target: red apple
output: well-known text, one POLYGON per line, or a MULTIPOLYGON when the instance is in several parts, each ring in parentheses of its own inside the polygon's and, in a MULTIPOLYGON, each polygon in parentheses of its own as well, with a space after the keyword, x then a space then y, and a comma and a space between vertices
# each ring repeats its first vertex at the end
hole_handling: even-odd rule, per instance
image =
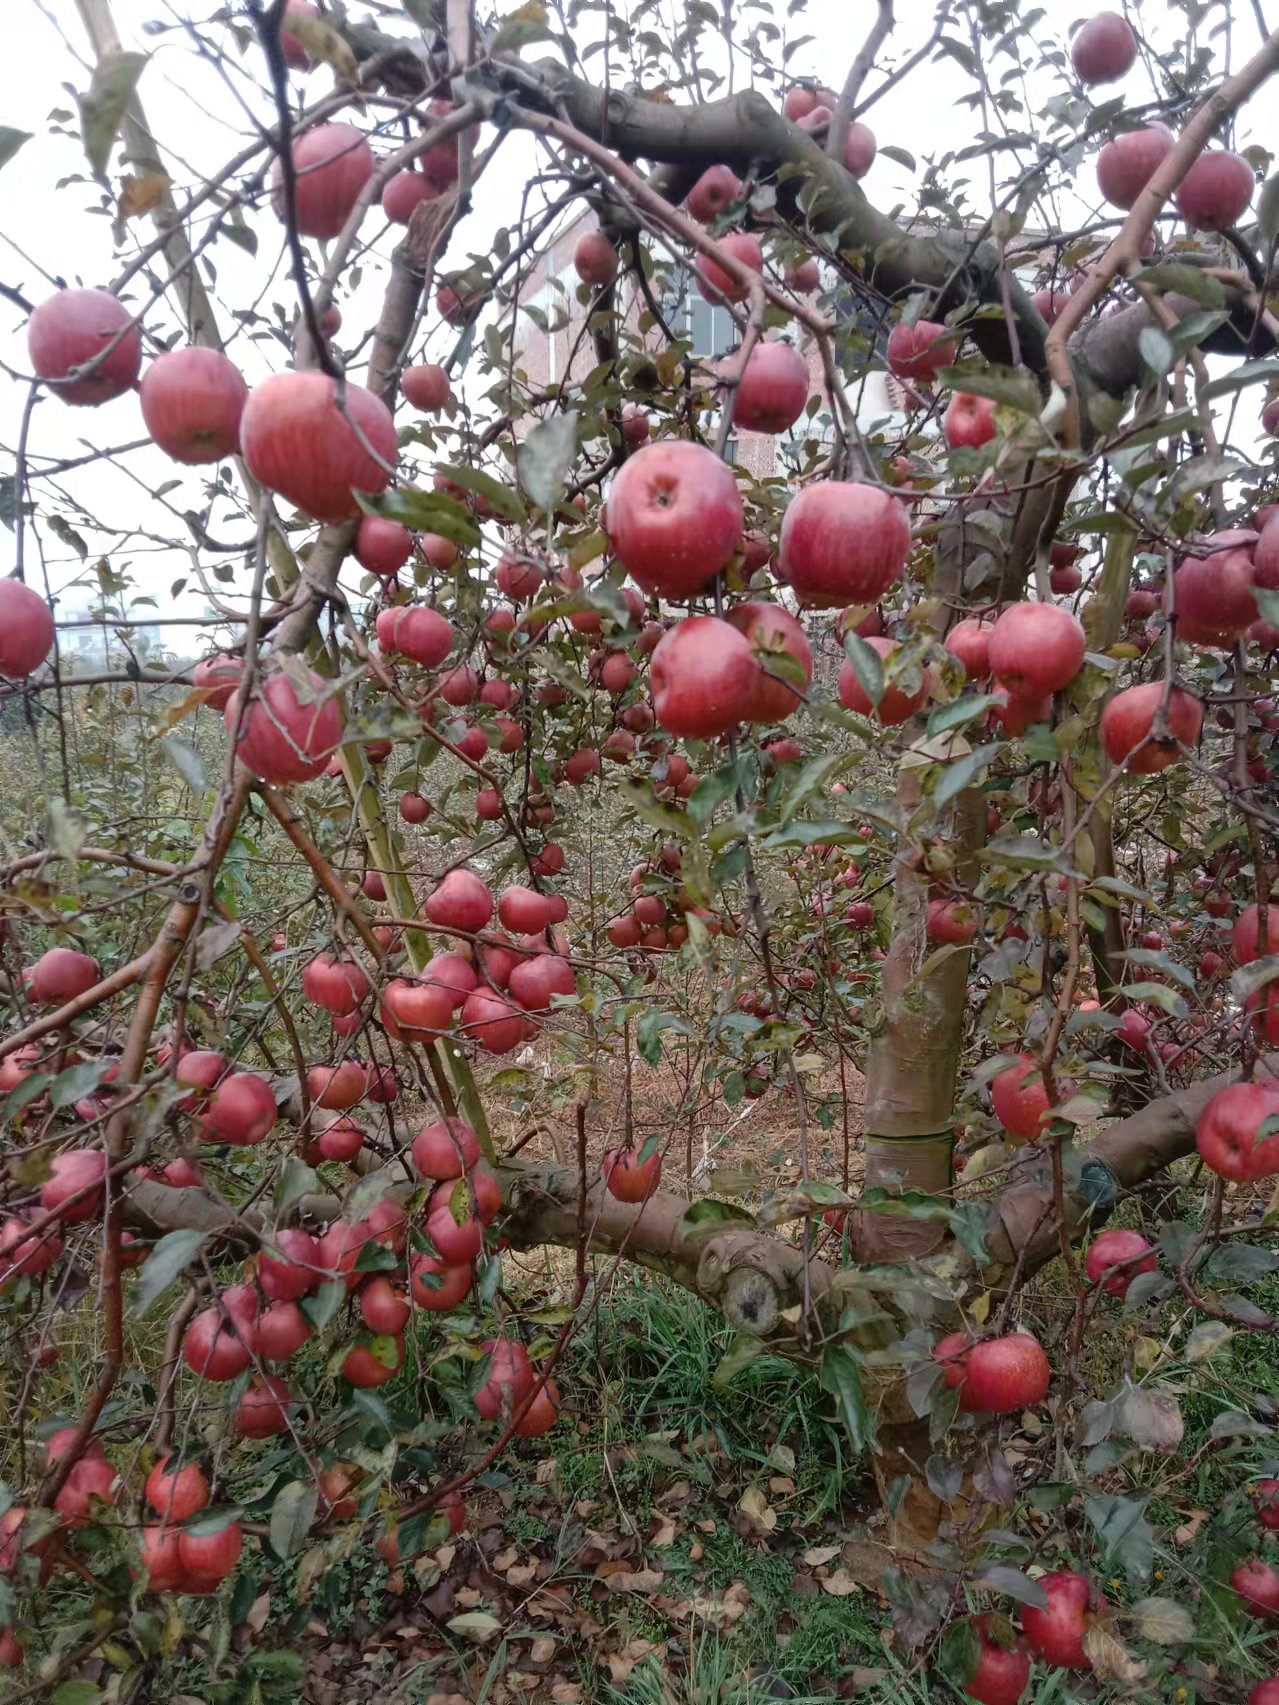
POLYGON ((1075 677, 1083 663, 1086 644, 1084 629, 1076 617, 1063 607, 1044 602, 1021 602, 1007 606, 991 628, 987 653, 994 676, 1015 698, 1032 699, 1060 690, 1075 677))
MULTIPOLYGON (((1232 932, 1232 951, 1236 964, 1243 966, 1262 956, 1260 913, 1258 905, 1253 903, 1243 909, 1236 920, 1232 932)), ((1279 900, 1267 904, 1265 956, 1279 953, 1279 900)))
POLYGON ((179 1536, 179 1558, 184 1576, 195 1582, 218 1582, 231 1573, 239 1559, 243 1544, 242 1530, 238 1521, 232 1521, 215 1533, 182 1532, 179 1536))
MULTIPOLYGON (((841 669, 838 684, 838 696, 844 708, 875 719, 885 726, 895 726, 905 721, 923 705, 931 690, 931 676, 927 669, 922 669, 919 687, 912 692, 895 683, 887 686, 877 705, 873 705, 850 661, 846 660, 841 669)), ((892 658, 902 649, 899 643, 890 639, 872 636, 860 642, 875 651, 886 666, 890 666, 892 658)))
POLYGON ((243 659, 229 653, 218 653, 197 663, 192 675, 193 686, 206 691, 205 703, 213 710, 223 710, 233 695, 243 672, 243 659))
POLYGON ((88 991, 99 981, 100 971, 97 961, 87 955, 72 949, 55 947, 47 950, 31 969, 27 987, 27 997, 32 1005, 61 1005, 88 991))
POLYGON ((898 578, 910 552, 911 532, 905 509, 887 490, 866 484, 828 480, 805 487, 789 502, 782 524, 779 549, 781 573, 803 604, 821 607, 875 604, 898 578))
POLYGON ((361 518, 354 546, 355 559, 369 572, 383 578, 392 577, 408 560, 413 547, 412 535, 398 522, 375 516, 366 515, 361 518))
POLYGON ((399 452, 390 410, 372 393, 347 379, 339 408, 336 381, 319 372, 292 371, 272 375, 250 393, 240 420, 241 449, 249 471, 258 481, 319 521, 333 523, 355 518, 360 514, 354 491, 376 494, 388 485, 399 452))
POLYGON ((145 1482, 144 1493, 147 1503, 161 1516, 163 1523, 182 1523, 207 1506, 210 1500, 210 1486, 205 1473, 197 1463, 192 1462, 170 1468, 173 1458, 167 1454, 156 1462, 145 1482))
POLYGON ((697 180, 685 199, 685 206, 692 217, 704 224, 709 224, 743 193, 743 185, 734 172, 726 165, 718 164, 707 168, 697 180))
POLYGON ((413 1141, 412 1156, 414 1166, 421 1176, 437 1180, 451 1180, 459 1178, 481 1159, 481 1148, 474 1129, 460 1118, 450 1117, 423 1126, 413 1141))
POLYGON ((1259 1082, 1233 1084, 1214 1095, 1200 1115, 1196 1125, 1196 1146, 1207 1167, 1232 1183, 1248 1183, 1279 1172, 1279 1082, 1267 1080, 1259 1082), (1276 1122, 1276 1130, 1259 1137, 1259 1132, 1268 1122, 1276 1122))
POLYGON ((71 288, 61 290, 34 308, 27 325, 27 346, 32 369, 66 403, 78 406, 98 406, 133 388, 141 366, 142 345, 140 328, 131 324, 133 313, 115 297, 103 290, 71 288), (92 372, 71 380, 67 378, 74 370, 101 356, 92 372))
POLYGON ((427 668, 437 667, 449 655, 454 643, 453 629, 447 620, 438 610, 424 606, 408 606, 382 612, 378 618, 378 636, 381 643, 427 668), (384 624, 383 616, 391 616, 395 619, 384 624))
POLYGON ((1031 1661, 1025 1640, 1016 1636, 1005 1619, 985 1614, 970 1618, 978 1639, 978 1659, 975 1673, 962 1689, 966 1697, 984 1705, 1019 1705, 1030 1679, 1031 1661))
POLYGON ((106 1170, 106 1153, 100 1149, 77 1149, 58 1155, 53 1159, 51 1175, 40 1187, 40 1200, 45 1212, 58 1212, 64 1224, 80 1223, 95 1217, 101 1211, 106 1170))
POLYGON ((844 148, 844 163, 847 170, 857 179, 864 177, 873 163, 877 152, 877 143, 873 132, 864 123, 855 120, 849 124, 846 134, 844 148))
POLYGON ((475 1395, 475 1405, 481 1417, 492 1420, 512 1413, 529 1393, 534 1382, 534 1375, 524 1344, 516 1339, 501 1338, 486 1341, 482 1348, 488 1359, 486 1378, 475 1395))
POLYGON ((1209 554, 1184 557, 1174 573, 1174 596, 1177 636, 1197 646, 1230 649, 1258 617, 1254 588, 1253 550, 1259 541, 1238 529, 1213 535, 1199 547, 1209 554))
POLYGON ((1035 1140, 1048 1125, 1049 1101, 1037 1060, 1030 1054, 1023 1053, 1007 1057, 1008 1064, 992 1077, 989 1084, 992 1106, 996 1116, 1010 1136, 1019 1141, 1035 1140))
POLYGON ((989 646, 990 624, 978 618, 965 618, 950 629, 945 638, 946 648, 962 663, 968 682, 979 683, 990 677, 989 646))
POLYGON ((802 623, 779 604, 751 601, 737 606, 728 613, 727 620, 750 644, 757 666, 753 706, 748 720, 758 723, 781 722, 801 704, 801 696, 811 683, 813 666, 812 651, 802 623), (803 678, 796 682, 796 673, 803 678))
MULTIPOLYGON (((339 235, 356 206, 362 190, 377 169, 366 135, 354 126, 342 122, 315 126, 294 137, 291 153, 295 176, 295 206, 297 230, 303 235, 327 240, 339 235)), ((282 168, 277 158, 270 172, 273 207, 282 220, 287 212, 282 168)))
POLYGON ((602 287, 613 283, 618 267, 618 254, 612 242, 599 230, 584 234, 577 243, 573 257, 575 269, 582 282, 595 287, 602 287))
POLYGON ((451 395, 449 375, 443 366, 428 363, 405 368, 400 379, 401 391, 406 401, 412 406, 425 412, 434 413, 441 411, 447 404, 451 395))
MULTIPOLYGON (((311 780, 322 773, 341 740, 344 724, 342 706, 330 683, 311 671, 305 671, 311 685, 307 703, 301 699, 292 676, 279 671, 256 682, 236 748, 237 756, 259 779, 276 784, 311 780)), ((242 686, 226 706, 223 719, 232 736, 241 725, 242 686)))
POLYGON ((1194 748, 1202 729, 1203 707, 1195 697, 1180 688, 1173 688, 1166 707, 1166 739, 1153 738, 1154 721, 1166 695, 1163 682, 1151 682, 1129 688, 1112 697, 1103 710, 1100 726, 1101 742, 1111 762, 1131 774, 1144 775, 1163 771, 1182 756, 1181 747, 1194 748))
POLYGON ((527 1011, 538 1012, 549 1010, 553 995, 573 996, 578 992, 572 967, 558 954, 544 953, 523 961, 512 969, 509 986, 512 998, 527 1011))
MULTIPOLYGON (((695 265, 698 289, 702 296, 712 303, 722 300, 729 302, 745 301, 749 293, 748 284, 709 255, 699 253, 695 265)), ((727 258, 749 272, 763 273, 763 254, 759 238, 749 233, 731 233, 717 240, 719 250, 727 258)))
POLYGON ((393 223, 407 226, 415 210, 424 202, 438 195, 438 189, 424 174, 410 167, 397 173, 386 183, 381 196, 381 207, 386 218, 393 223))
POLYGON ((734 423, 743 430, 774 435, 788 431, 803 414, 810 392, 808 366, 792 343, 780 341, 759 342, 752 351, 735 388, 734 423))
POLYGON ((473 1280, 472 1270, 469 1264, 450 1265, 441 1259, 423 1254, 412 1256, 409 1269, 413 1301, 418 1308, 430 1311, 445 1311, 458 1306, 469 1293, 473 1280))
POLYGON ((1279 1616, 1279 1571, 1263 1560, 1254 1558, 1236 1567, 1230 1577, 1231 1585, 1240 1597, 1248 1615, 1267 1621, 1279 1616))
POLYGON ((461 1025, 466 1034, 487 1052, 494 1054, 508 1053, 531 1039, 538 1032, 521 1008, 489 990, 477 988, 466 1000, 461 1011, 461 1025))
POLYGON ((655 1147, 646 1158, 641 1159, 642 1149, 616 1148, 609 1151, 604 1157, 601 1168, 601 1176, 608 1192, 618 1200, 627 1203, 645 1202, 658 1189, 661 1176, 661 1151, 655 1147))
POLYGON ((954 363, 958 344, 945 325, 921 318, 912 325, 900 320, 890 331, 886 347, 886 359, 890 372, 900 378, 931 382, 942 368, 954 363))
POLYGON ((1135 1231, 1116 1228, 1101 1232, 1090 1244, 1086 1262, 1087 1277, 1094 1284, 1101 1284, 1109 1295, 1124 1297, 1136 1274, 1156 1271, 1156 1257, 1148 1241, 1135 1231))
POLYGON ((957 391, 952 397, 943 419, 943 429, 947 443, 951 448, 964 447, 978 448, 996 437, 995 403, 993 399, 957 391))
POLYGON ((1253 166, 1242 155, 1219 149, 1206 149, 1192 164, 1175 192, 1175 204, 1183 219, 1193 228, 1211 232, 1220 232, 1237 225, 1249 208, 1256 182, 1253 166))
POLYGON ((149 365, 140 388, 140 405, 146 429, 158 447, 175 460, 185 464, 215 463, 238 449, 240 420, 249 392, 240 371, 218 350, 192 346, 161 354, 149 365))
POLYGON ((1021 1612, 1023 1630, 1033 1652, 1050 1664, 1067 1669, 1087 1670, 1092 1667, 1083 1646, 1083 1635, 1097 1613, 1106 1603, 1092 1582, 1073 1570, 1058 1570, 1045 1573, 1037 1582, 1049 1599, 1046 1607, 1023 1605, 1021 1612))
POLYGON ((345 1060, 336 1066, 317 1066, 309 1069, 307 1075, 308 1093, 313 1104, 331 1110, 346 1111, 364 1098, 368 1089, 368 1076, 366 1067, 356 1060, 345 1060))
POLYGON ((238 1146, 252 1146, 262 1141, 274 1126, 277 1116, 276 1098, 271 1086, 255 1073, 239 1072, 224 1077, 213 1094, 202 1119, 202 1135, 205 1141, 226 1143, 238 1146))
POLYGON ((616 477, 609 496, 609 523, 612 546, 629 574, 648 595, 683 599, 702 588, 726 563, 741 539, 743 520, 741 497, 732 471, 706 447, 682 440, 669 440, 643 447, 627 460, 616 477))
POLYGON ((1089 86, 1116 81, 1124 76, 1136 60, 1139 45, 1131 27, 1123 17, 1113 12, 1104 11, 1094 15, 1083 24, 1071 41, 1071 60, 1081 84, 1089 86))
POLYGON ((494 910, 492 893, 486 883, 472 871, 460 867, 449 872, 433 891, 423 906, 424 915, 430 922, 469 933, 480 932, 490 922, 494 910))
POLYGON ((1097 162, 1097 182, 1102 195, 1111 205, 1127 211, 1132 208, 1144 187, 1171 150, 1173 139, 1171 134, 1162 124, 1151 124, 1136 130, 1123 132, 1102 147, 1097 162))
POLYGON ((680 621, 665 634, 653 654, 650 669, 654 712, 659 724, 670 733, 686 738, 709 739, 725 733, 752 715, 758 679, 758 667, 749 642, 730 623, 713 616, 693 616, 680 621))

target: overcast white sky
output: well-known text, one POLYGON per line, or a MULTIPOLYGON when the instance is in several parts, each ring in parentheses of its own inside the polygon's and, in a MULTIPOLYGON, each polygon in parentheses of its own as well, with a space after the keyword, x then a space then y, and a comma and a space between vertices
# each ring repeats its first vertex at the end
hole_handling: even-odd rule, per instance
MULTIPOLYGON (((112 282, 135 244, 151 236, 150 220, 135 221, 118 253, 102 192, 89 176, 78 136, 50 133, 50 112, 74 109, 72 90, 87 88, 92 58, 73 0, 6 0, 6 52, 20 74, 7 78, 4 122, 35 135, 0 175, 0 279, 37 301, 50 292, 52 275, 99 286, 112 282)), ((250 80, 259 74, 255 56, 243 63, 224 37, 233 64, 246 66, 224 81, 214 66, 196 58, 182 33, 146 34, 146 22, 209 14, 190 0, 114 0, 113 11, 125 46, 152 53, 139 92, 180 187, 217 170, 251 132, 239 96, 257 105, 250 80)), ((126 565, 163 610, 172 613, 169 587, 190 570, 185 553, 140 535, 180 533, 172 512, 204 505, 204 474, 179 468, 149 446, 119 461, 70 472, 60 488, 116 531, 115 535, 85 534, 93 557, 109 548, 116 566, 126 565), (157 502, 151 494, 174 478, 182 483, 157 502)), ((881 143, 904 147, 919 160, 964 146, 979 129, 975 113, 955 103, 970 86, 965 75, 946 63, 921 67, 867 116, 881 143)), ((96 410, 70 409, 53 399, 40 402, 32 423, 29 446, 34 456, 66 456, 143 437, 137 396, 127 396, 96 410)), ((265 207, 254 220, 261 246, 254 262, 224 240, 215 249, 217 303, 224 336, 234 331, 233 308, 259 301, 294 306, 287 278, 264 282, 280 256, 280 226, 265 207)), ((840 81, 872 15, 869 0, 809 0, 788 29, 816 38, 790 60, 790 71, 840 81)), ((474 212, 455 234, 449 259, 489 250, 491 230, 515 217, 534 154, 529 138, 515 135, 477 188, 474 212)), ((916 206, 918 174, 880 156, 865 183, 869 194, 883 208, 916 206)), ((930 0, 897 0, 898 26, 881 62, 894 64, 928 35, 934 8, 930 0)), ((81 565, 56 538, 41 530, 51 581, 67 608, 87 606, 92 593, 71 589, 81 565)), ((371 254, 358 293, 343 299, 344 333, 365 328, 375 315, 384 266, 371 254)), ((27 370, 23 316, 11 303, 0 301, 0 358, 20 373, 27 370)), ((0 472, 9 473, 26 387, 9 382, 0 401, 0 472)), ((230 347, 251 382, 285 363, 281 344, 267 344, 267 357, 241 334, 230 347)), ((1093 8, 1045 0, 1045 14, 1035 38, 1064 44, 1071 22, 1093 8)), ((215 512, 213 532, 243 540, 248 531, 223 502, 215 512)), ((970 201, 983 212, 988 204, 985 161, 971 165, 970 201)), ((1162 39, 1175 17, 1160 3, 1143 9, 1147 30, 1162 39)), ((1236 59, 1253 50, 1255 32, 1240 10, 1236 59)), ((1133 101, 1150 99, 1149 85, 1139 67, 1129 75, 1133 101)), ((203 610, 205 597, 196 590, 179 599, 181 614, 203 610)), ((330 77, 322 68, 309 78, 308 95, 322 93, 330 77)), ((436 331, 426 353, 437 358, 449 343, 436 331)), ((1012 66, 1006 59, 987 66, 992 82, 1012 66)), ((38 563, 33 557, 28 576, 39 586, 38 563)), ((370 217, 366 238, 381 227, 370 217)))

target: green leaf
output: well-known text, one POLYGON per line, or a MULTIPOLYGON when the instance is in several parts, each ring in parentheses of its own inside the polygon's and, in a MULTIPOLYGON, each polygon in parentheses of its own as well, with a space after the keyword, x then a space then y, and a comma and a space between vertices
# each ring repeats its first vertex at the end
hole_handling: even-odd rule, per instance
POLYGON ((363 511, 398 521, 412 531, 433 532, 464 548, 473 548, 481 542, 482 531, 465 506, 443 492, 422 490, 401 486, 372 497, 356 492, 356 498, 363 511))
POLYGON ((641 1056, 650 1067, 657 1067, 661 1058, 661 1037, 664 1031, 673 1030, 682 1035, 692 1034, 691 1028, 683 1018, 676 1014, 651 1008, 642 1014, 636 1028, 636 1042, 641 1056))
POLYGON ((952 1620, 946 1629, 940 1647, 940 1666, 944 1675, 964 1694, 977 1674, 982 1652, 981 1640, 972 1618, 961 1617, 952 1620))
POLYGON ((549 513, 557 507, 564 489, 566 477, 577 452, 578 412, 571 411, 550 416, 533 428, 519 448, 517 464, 521 484, 533 502, 549 513))
POLYGON ((714 1370, 711 1383, 714 1389, 721 1390, 728 1385, 735 1375, 751 1364, 767 1348, 762 1340, 748 1333, 738 1333, 733 1338, 728 1349, 714 1370))
POLYGON ((1005 748, 1006 743, 997 741, 977 748, 964 756, 946 765, 939 776, 931 796, 934 807, 940 808, 973 783, 1005 748))
POLYGON ((120 127, 148 57, 143 54, 122 52, 102 58, 95 68, 89 90, 79 100, 83 144, 91 168, 98 177, 105 173, 120 127))
POLYGON ((209 1233, 192 1228, 182 1228, 169 1233, 160 1239, 139 1271, 130 1312, 135 1317, 142 1317, 162 1293, 190 1264, 206 1242, 209 1233))
POLYGON ((694 1230, 702 1233, 719 1230, 726 1225, 756 1225, 755 1218, 749 1211, 734 1203, 711 1198, 701 1198, 689 1204, 681 1217, 680 1225, 687 1230, 694 1230))
POLYGON ((318 1506, 318 1489, 313 1483, 297 1480, 286 1483, 276 1495, 269 1520, 269 1538, 273 1550, 281 1560, 287 1559, 308 1533, 315 1519, 318 1506))
POLYGON ((733 763, 701 778, 687 802, 688 813, 701 828, 713 814, 716 807, 734 794, 738 778, 738 766, 733 763))
POLYGON ((1212 400, 1218 396, 1229 394, 1253 383, 1272 380, 1279 376, 1279 361, 1272 357, 1260 359, 1245 363, 1235 368, 1229 373, 1212 381, 1201 389, 1199 396, 1202 401, 1212 400))
POLYGON ((939 377, 942 383, 956 390, 991 399, 1020 413, 1038 419, 1045 402, 1035 380, 1024 370, 976 361, 958 363, 942 369, 939 377))
POLYGON ((1259 228, 1272 248, 1279 242, 1279 176, 1270 176, 1263 185, 1258 198, 1256 217, 1259 228))
POLYGON ((1118 992, 1131 1002, 1154 1004, 1169 1015, 1177 1015, 1185 1012, 1185 1004, 1176 991, 1164 984, 1150 981, 1122 985, 1118 992))
POLYGON ((878 652, 862 637, 851 630, 844 636, 844 649, 852 668, 863 691, 873 707, 877 707, 883 698, 886 686, 883 662, 878 652))
POLYGON ((62 1683, 52 1696, 52 1705, 98 1705, 104 1696, 101 1689, 94 1683, 84 1679, 74 1678, 62 1683))
POLYGON ((50 1093, 50 1103, 53 1110, 60 1110, 89 1094, 98 1086, 111 1066, 109 1059, 94 1061, 83 1061, 61 1072, 54 1078, 50 1093))
POLYGON ((927 736, 931 738, 964 724, 983 714, 998 702, 997 696, 993 694, 969 695, 937 708, 929 716, 926 730, 927 736))
POLYGON ((1006 1565, 995 1563, 988 1563, 981 1566, 979 1576, 971 1583, 1013 1597, 1018 1602, 1046 1609, 1048 1604, 1046 1591, 1039 1582, 1028 1577, 1021 1571, 1006 1565))
POLYGON ((489 45, 489 53, 518 53, 523 47, 539 42, 552 41, 556 39, 548 26, 546 7, 537 0, 526 0, 525 4, 499 20, 498 27, 489 45))
POLYGON ((1182 263, 1164 263, 1143 268, 1136 276, 1134 283, 1185 296, 1206 308, 1222 308, 1226 301, 1224 287, 1218 280, 1207 275, 1203 269, 1182 263))
POLYGON ((166 736, 158 742, 166 755, 193 792, 202 793, 207 789, 207 778, 202 758, 193 746, 173 736, 166 736))
POLYGON ((512 521, 522 523, 526 518, 524 505, 516 492, 480 470, 453 464, 444 464, 439 467, 438 472, 454 483, 486 500, 496 514, 512 521))
POLYGON ((1148 1584, 1153 1565, 1154 1537, 1141 1501, 1112 1494, 1085 1495, 1084 1506, 1087 1517, 1095 1532, 1107 1564, 1118 1564, 1134 1585, 1148 1584))
POLYGON ((31 140, 31 133, 5 126, 0 126, 0 169, 13 158, 26 141, 31 140))
POLYGON ((322 1331, 339 1309, 347 1293, 345 1283, 339 1279, 322 1283, 312 1295, 303 1297, 298 1305, 315 1332, 322 1331))
POLYGON ((836 1397, 841 1415, 856 1453, 861 1454, 873 1438, 873 1422, 866 1405, 858 1357, 851 1347, 841 1344, 832 1344, 824 1351, 820 1372, 821 1387, 836 1397))
POLYGON ((298 1156, 289 1156, 284 1163, 274 1191, 273 1200, 276 1213, 282 1216, 292 1205, 317 1189, 319 1184, 318 1174, 298 1156))
POLYGON ((1162 376, 1170 370, 1177 358, 1176 350, 1168 336, 1159 327, 1147 326, 1139 333, 1138 348, 1143 360, 1149 369, 1158 376, 1162 376))

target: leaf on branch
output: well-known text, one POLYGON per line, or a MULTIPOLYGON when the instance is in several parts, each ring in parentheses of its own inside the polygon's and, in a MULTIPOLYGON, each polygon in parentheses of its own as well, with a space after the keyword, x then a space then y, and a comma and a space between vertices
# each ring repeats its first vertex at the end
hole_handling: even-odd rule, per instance
POLYGON ((201 933, 196 944, 195 953, 196 965, 199 970, 206 970, 227 953, 240 939, 242 928, 240 919, 232 918, 208 926, 201 933))
POLYGON ((1046 1609, 1048 1604, 1046 1591, 1039 1582, 1030 1578, 1021 1571, 1006 1565, 992 1563, 983 1565, 980 1574, 973 1584, 1010 1596, 1020 1603, 1046 1609))
POLYGON ((164 172, 150 172, 139 176, 129 175, 123 179, 120 193, 117 203, 117 219, 122 221, 146 215, 160 205, 171 182, 164 172))
POLYGON ((764 1341, 748 1333, 737 1333, 731 1342, 728 1349, 716 1367, 712 1376, 712 1387, 720 1391, 741 1371, 751 1364, 765 1349, 764 1341))
POLYGON ((877 707, 883 698, 886 688, 886 682, 883 661, 878 652, 853 630, 849 630, 844 636, 844 650, 860 686, 873 707, 877 707))
POLYGON ((341 82, 353 85, 358 82, 359 68, 354 52, 345 39, 321 17, 291 12, 288 21, 289 34, 300 42, 311 61, 330 65, 341 82))
POLYGON ((152 1304, 191 1263, 204 1245, 209 1233, 192 1228, 182 1228, 167 1234, 160 1239, 139 1271, 131 1311, 134 1317, 142 1317, 152 1304))
POLYGON ((939 377, 942 383, 969 394, 987 398, 1037 420, 1043 408, 1043 399, 1036 381, 1024 370, 972 361, 958 363, 942 369, 939 377))
POLYGON ((89 90, 79 100, 83 144, 88 161, 95 175, 104 175, 124 117, 148 58, 146 54, 122 52, 102 58, 95 68, 89 90))
MULTIPOLYGON (((194 747, 186 742, 173 737, 166 737, 160 740, 161 748, 193 792, 203 793, 207 786, 207 778, 202 759, 194 747)), ((199 696, 202 703, 207 696, 207 690, 201 689, 199 696)), ((183 701, 186 706, 191 701, 183 701)))
POLYGON ((831 1344, 823 1354, 819 1378, 822 1388, 834 1396, 855 1452, 861 1454, 873 1440, 874 1426, 865 1399, 858 1358, 854 1350, 843 1344, 831 1344))
POLYGON ((269 1538, 272 1549, 281 1560, 286 1560, 308 1533, 315 1519, 318 1507, 318 1488, 313 1484, 297 1480, 285 1484, 276 1495, 269 1520, 269 1538))
POLYGON ((579 416, 576 410, 550 416, 534 427, 520 446, 517 464, 521 484, 533 502, 550 514, 559 504, 568 471, 577 453, 577 433, 579 416))
POLYGON ((1145 267, 1135 275, 1134 282, 1138 287, 1146 286, 1188 297, 1203 307, 1212 309, 1224 307, 1226 300, 1224 287, 1220 281, 1210 276, 1201 268, 1181 263, 1164 263, 1145 267))
POLYGON ((9 162, 26 142, 31 139, 31 133, 5 126, 0 126, 0 169, 9 162))

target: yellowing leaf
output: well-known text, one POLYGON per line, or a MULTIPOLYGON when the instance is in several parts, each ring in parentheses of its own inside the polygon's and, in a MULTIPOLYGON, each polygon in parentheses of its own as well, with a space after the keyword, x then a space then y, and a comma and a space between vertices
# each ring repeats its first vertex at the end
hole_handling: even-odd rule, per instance
POLYGON ((130 219, 150 213, 162 201, 171 181, 164 172, 150 172, 140 176, 126 176, 123 180, 117 207, 117 216, 121 219, 130 219))

